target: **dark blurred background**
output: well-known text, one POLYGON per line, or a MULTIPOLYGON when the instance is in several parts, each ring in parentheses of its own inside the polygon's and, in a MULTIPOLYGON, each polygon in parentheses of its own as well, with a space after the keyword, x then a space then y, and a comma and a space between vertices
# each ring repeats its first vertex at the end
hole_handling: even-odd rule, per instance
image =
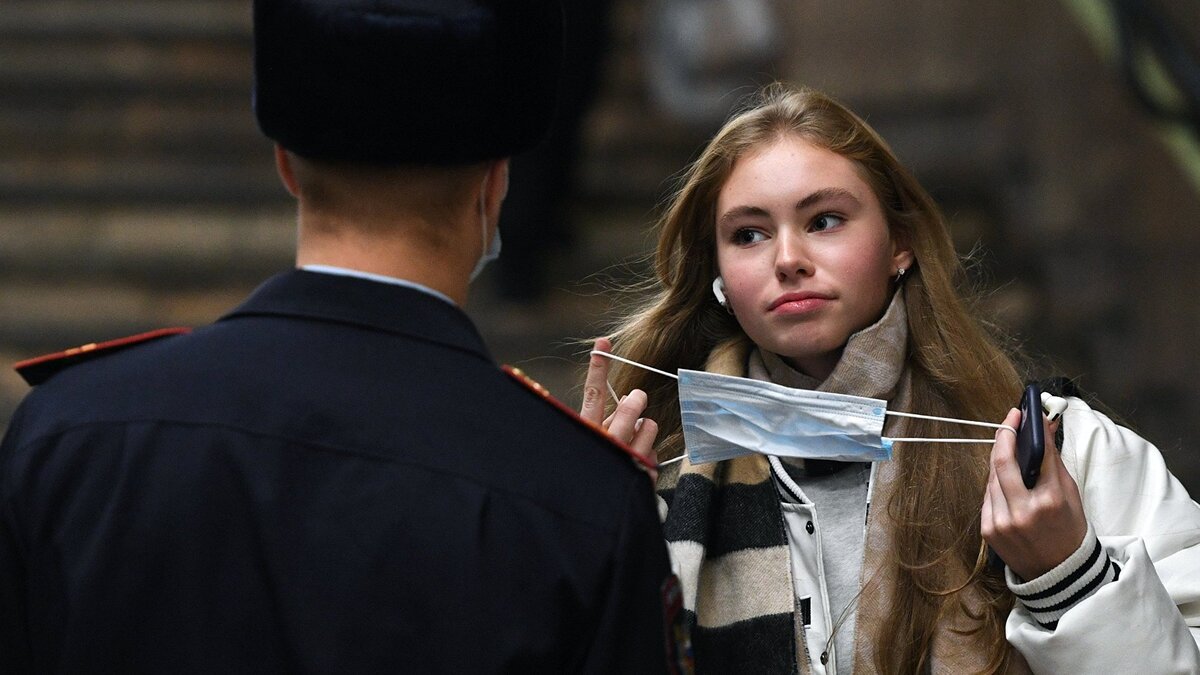
MULTIPOLYGON (((775 78, 821 88, 847 102, 881 132, 944 206, 962 254, 973 253, 973 279, 988 292, 984 311, 1036 358, 1043 373, 1071 376, 1158 446, 1194 496, 1200 493, 1200 395, 1193 383, 1200 370, 1200 263, 1200 4, 1190 0, 922 0, 884 4, 865 0, 578 0, 571 29, 573 103, 556 134, 568 156, 517 158, 523 182, 514 199, 549 191, 563 200, 513 206, 501 221, 515 264, 493 265, 475 287, 469 308, 498 359, 516 364, 573 405, 583 356, 575 340, 597 334, 617 297, 607 289, 645 274, 651 224, 672 176, 687 164, 738 98, 775 78)), ((219 316, 265 277, 291 265, 294 207, 275 177, 269 143, 257 133, 250 108, 250 9, 247 0, 3 0, 0 7, 0 360, 0 427, 27 389, 6 365, 29 356, 163 326, 204 324, 219 316)))

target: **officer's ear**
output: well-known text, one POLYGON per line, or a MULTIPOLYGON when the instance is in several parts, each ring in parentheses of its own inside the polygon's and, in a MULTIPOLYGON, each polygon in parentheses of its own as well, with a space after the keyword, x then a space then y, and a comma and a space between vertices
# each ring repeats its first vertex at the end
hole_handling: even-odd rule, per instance
POLYGON ((277 171, 285 187, 293 197, 299 198, 300 194, 299 188, 288 152, 280 144, 275 144, 274 148, 275 156, 275 160, 277 171))
POLYGON ((494 223, 498 221, 501 205, 506 197, 509 186, 509 159, 491 161, 488 167, 484 190, 484 203, 489 222, 494 223))
POLYGON ((500 198, 501 202, 507 197, 510 181, 509 182, 510 174, 510 160, 505 158, 502 162, 502 188, 500 198))

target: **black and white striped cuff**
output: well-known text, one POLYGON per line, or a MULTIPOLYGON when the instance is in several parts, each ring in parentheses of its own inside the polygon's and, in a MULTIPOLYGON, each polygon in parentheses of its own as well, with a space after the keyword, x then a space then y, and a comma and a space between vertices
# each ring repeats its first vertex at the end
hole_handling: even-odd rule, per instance
POLYGON ((1102 547, 1089 522, 1087 532, 1079 549, 1052 570, 1035 579, 1024 583, 1007 567, 1005 573, 1007 585, 1022 605, 1028 610, 1039 625, 1054 631, 1060 618, 1070 609, 1105 585, 1118 579, 1121 569, 1108 555, 1102 547))

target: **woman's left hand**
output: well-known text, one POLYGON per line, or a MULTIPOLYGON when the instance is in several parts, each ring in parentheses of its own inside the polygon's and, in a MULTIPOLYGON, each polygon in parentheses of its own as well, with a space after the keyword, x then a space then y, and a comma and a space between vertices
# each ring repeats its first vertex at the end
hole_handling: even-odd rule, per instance
MULTIPOLYGON (((635 452, 653 465, 657 464, 654 447, 659 425, 653 420, 642 416, 648 404, 647 393, 637 388, 619 400, 614 411, 605 418, 607 382, 610 361, 602 356, 591 355, 585 383, 580 415, 584 419, 602 428, 617 441, 627 445, 635 452)), ((611 341, 606 338, 598 338, 594 346, 595 351, 610 352, 612 348, 611 341)), ((651 470, 652 479, 657 477, 657 471, 651 470)))
MULTIPOLYGON (((1077 484, 1064 465, 1054 440, 1058 422, 1048 424, 1043 416, 1046 432, 1045 452, 1038 481, 1031 490, 1025 487, 1015 455, 1016 441, 1015 434, 1003 429, 997 432, 990 460, 991 469, 982 506, 981 534, 1008 566, 1025 581, 1033 580, 1056 567, 1079 548, 1087 531, 1087 524, 1077 484)), ((1020 425, 1020 411, 1012 409, 1003 423, 1015 429, 1020 425)))

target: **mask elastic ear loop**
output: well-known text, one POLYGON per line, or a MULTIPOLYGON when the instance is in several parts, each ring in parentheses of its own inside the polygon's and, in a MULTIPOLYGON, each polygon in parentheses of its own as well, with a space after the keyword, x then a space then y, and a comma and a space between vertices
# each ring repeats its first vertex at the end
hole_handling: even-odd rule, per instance
MULTIPOLYGON (((885 410, 884 414, 890 416, 921 419, 1007 430, 1016 435, 1016 430, 1008 425, 943 417, 925 415, 885 410)), ((956 439, 934 438, 882 438, 892 443, 901 442, 955 443, 993 443, 995 439, 956 439)))
MULTIPOLYGON (((590 355, 598 355, 662 375, 678 380, 678 376, 665 371, 641 364, 631 360, 610 353, 597 350, 591 350, 590 355)), ((619 403, 620 398, 610 382, 606 381, 608 390, 614 401, 619 403)))
POLYGON ((627 364, 677 380, 679 379, 678 375, 633 361, 617 355, 597 350, 591 350, 590 355, 598 355, 627 364))

